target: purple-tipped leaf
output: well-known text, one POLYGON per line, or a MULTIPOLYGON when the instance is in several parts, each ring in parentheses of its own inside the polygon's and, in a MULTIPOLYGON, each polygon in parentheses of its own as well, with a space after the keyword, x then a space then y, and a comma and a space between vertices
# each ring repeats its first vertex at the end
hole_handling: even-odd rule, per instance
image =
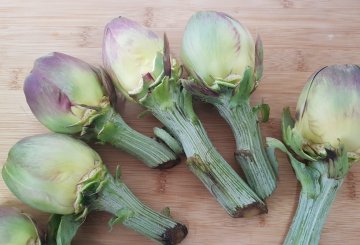
POLYGON ((348 64, 342 65, 333 65, 322 68, 313 74, 304 88, 299 98, 297 105, 296 121, 294 129, 310 144, 329 145, 333 147, 338 147, 342 143, 348 152, 360 153, 360 68, 356 65, 348 64))
POLYGON ((90 65, 76 58, 60 53, 53 53, 42 57, 35 61, 33 69, 24 82, 24 91, 27 102, 33 113, 41 123, 54 132, 67 133, 75 133, 81 131, 81 125, 75 126, 71 126, 80 122, 86 110, 81 105, 98 106, 104 95, 101 83, 98 76, 90 65))
POLYGON ((259 34, 256 39, 255 48, 255 77, 256 81, 260 81, 263 75, 263 44, 259 34))
POLYGON ((104 33, 103 46, 103 65, 111 77, 116 89, 127 95, 133 95, 141 92, 144 85, 143 77, 147 78, 146 82, 151 81, 156 81, 157 77, 163 72, 163 41, 153 32, 136 22, 123 17, 119 17, 114 19, 106 25, 104 33))

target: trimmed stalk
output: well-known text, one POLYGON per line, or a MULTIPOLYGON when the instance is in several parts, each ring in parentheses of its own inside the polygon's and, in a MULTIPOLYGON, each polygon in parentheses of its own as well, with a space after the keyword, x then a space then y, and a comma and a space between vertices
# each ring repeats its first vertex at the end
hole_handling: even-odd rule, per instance
MULTIPOLYGON (((268 198, 277 187, 277 169, 274 168, 276 159, 269 158, 263 144, 259 127, 259 121, 257 115, 258 110, 265 112, 267 117, 269 113, 269 106, 264 104, 252 108, 249 101, 252 93, 256 88, 262 76, 263 68, 263 52, 262 43, 259 37, 254 41, 246 27, 230 16, 224 13, 212 11, 201 11, 194 14, 190 19, 187 24, 183 39, 181 56, 186 68, 193 77, 183 81, 185 88, 195 96, 206 102, 214 105, 218 110, 220 114, 228 123, 232 129, 236 142, 236 148, 235 157, 242 169, 251 188, 263 199, 268 198)), ((263 118, 264 122, 267 118, 263 118)))
POLYGON ((170 133, 176 137, 181 144, 188 159, 187 163, 190 169, 202 182, 218 201, 232 217, 247 217, 267 212, 266 206, 261 200, 238 175, 230 166, 218 152, 212 144, 207 134, 200 121, 193 110, 191 95, 184 90, 172 79, 164 78, 161 84, 139 102, 152 112, 156 118, 162 122, 170 133))
POLYGON ((112 220, 111 225, 121 222, 123 225, 140 233, 159 243, 169 245, 180 243, 187 234, 187 229, 183 224, 178 223, 162 214, 156 212, 151 209, 139 201, 132 193, 125 184, 119 181, 115 180, 109 175, 103 189, 95 198, 91 200, 91 204, 90 208, 96 210, 109 212, 116 216, 116 218, 112 220))
POLYGON ((340 188, 344 180, 343 178, 339 179, 329 178, 326 165, 322 162, 318 163, 314 163, 309 166, 317 169, 321 175, 319 181, 319 188, 318 192, 315 196, 310 194, 307 189, 311 188, 310 186, 304 187, 301 192, 297 209, 290 228, 284 242, 284 245, 291 245, 295 244, 299 245, 318 244, 320 239, 321 232, 332 204, 335 199, 337 192, 340 188))
POLYGON ((92 122, 93 128, 91 128, 92 133, 96 135, 96 139, 101 142, 108 143, 130 154, 135 156, 151 168, 156 168, 163 169, 170 168, 179 163, 180 159, 176 157, 175 153, 163 144, 157 142, 153 139, 146 136, 136 131, 127 125, 119 114, 114 111, 111 107, 107 107, 103 114, 98 117, 92 122))
MULTIPOLYGON (((314 245, 319 243, 321 232, 331 207, 348 171, 350 166, 347 153, 342 146, 339 150, 333 151, 329 151, 329 155, 333 157, 316 161, 311 161, 305 164, 296 159, 285 146, 282 142, 272 138, 267 138, 267 143, 272 152, 275 148, 282 151, 288 155, 289 159, 302 188, 300 194, 298 206, 287 235, 283 245, 290 245, 294 244, 301 245, 306 245, 310 244, 314 245)), ((290 115, 285 112, 283 116, 283 124, 286 120, 286 116, 290 115)))
POLYGON ((349 169, 349 165, 346 153, 342 147, 339 151, 331 153, 334 157, 333 159, 327 159, 319 161, 313 161, 307 164, 298 161, 283 145, 277 147, 289 156, 290 161, 295 172, 297 178, 300 182, 302 187, 296 213, 293 218, 292 223, 284 242, 284 245, 288 245, 297 244, 301 245, 314 244, 318 244, 320 239, 322 229, 337 193, 340 188, 349 169))
POLYGON ((277 178, 276 171, 268 157, 264 147, 259 129, 259 123, 257 113, 250 105, 247 101, 240 103, 235 106, 230 106, 230 96, 222 96, 213 103, 218 110, 220 114, 229 124, 234 134, 236 142, 236 149, 235 156, 242 169, 251 188, 263 199, 264 199, 270 196, 276 187, 277 178))

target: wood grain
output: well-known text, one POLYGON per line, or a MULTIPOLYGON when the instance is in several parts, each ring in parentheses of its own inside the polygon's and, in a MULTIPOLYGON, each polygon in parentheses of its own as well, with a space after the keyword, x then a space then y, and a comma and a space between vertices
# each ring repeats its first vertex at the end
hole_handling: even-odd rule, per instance
MULTIPOLYGON (((94 1, 1 0, 0 5, 0 163, 4 162, 11 146, 23 137, 48 131, 34 117, 26 104, 22 89, 24 78, 30 71, 35 58, 53 51, 64 52, 96 64, 101 62, 101 42, 104 25, 111 19, 120 15, 132 18, 153 29, 160 34, 166 31, 170 41, 173 54, 178 55, 184 26, 192 13, 199 10, 213 10, 224 11, 242 21, 255 36, 257 32, 262 36, 265 52, 265 77, 252 99, 255 104, 263 99, 272 106, 270 122, 262 126, 264 136, 280 137, 279 127, 281 110, 285 105, 294 108, 300 90, 312 72, 320 67, 334 63, 360 63, 360 2, 356 0, 338 1, 313 0, 219 1, 204 0, 194 1, 156 1, 134 0, 130 1, 114 0, 94 1)), ((280 177, 277 190, 268 201, 269 214, 249 219, 231 219, 183 164, 170 170, 162 171, 150 170, 134 158, 107 146, 94 145, 113 172, 117 164, 121 164, 124 180, 141 199, 157 211, 169 205, 173 216, 189 226, 189 234, 183 245, 218 244, 281 244, 295 210, 300 187, 286 158, 279 154, 280 168, 280 177)), ((360 191, 356 183, 360 181, 360 166, 354 166, 337 197, 323 232, 321 244, 359 244, 360 214, 360 191)), ((74 244, 153 244, 149 240, 120 226, 115 227, 111 233, 107 226, 108 214, 97 213, 90 216, 75 239, 74 244)), ((211 106, 196 103, 196 108, 213 142, 228 161, 239 171, 233 158, 234 140, 230 130, 211 106)), ((143 110, 136 105, 127 103, 123 116, 131 126, 150 136, 153 126, 160 125, 151 115, 141 120, 136 117, 143 110)), ((17 205, 30 213, 44 226, 48 217, 20 203, 7 189, 0 179, 0 205, 17 205)))

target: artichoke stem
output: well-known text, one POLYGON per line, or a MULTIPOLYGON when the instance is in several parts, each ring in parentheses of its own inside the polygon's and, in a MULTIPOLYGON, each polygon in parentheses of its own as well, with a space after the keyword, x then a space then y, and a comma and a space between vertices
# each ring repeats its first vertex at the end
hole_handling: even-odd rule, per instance
POLYGON ((178 244, 185 238, 188 232, 186 226, 181 224, 162 214, 156 212, 142 203, 139 199, 135 197, 125 184, 120 181, 116 180, 111 176, 107 174, 107 180, 101 191, 92 197, 90 208, 92 210, 106 211, 114 215, 115 217, 111 224, 121 223, 125 226, 138 232, 153 240, 166 245, 178 244))
MULTIPOLYGON (((323 163, 311 163, 310 167, 315 168, 320 172, 321 176, 319 180, 319 189, 311 191, 311 195, 304 186, 302 188, 296 213, 294 217, 290 228, 284 242, 284 245, 290 245, 294 244, 301 245, 309 245, 307 244, 315 245, 319 243, 321 232, 329 211, 338 191, 343 183, 343 178, 338 179, 330 178, 328 176, 328 167, 323 165, 327 163, 321 162, 323 163), (316 195, 312 194, 316 192, 316 195)), ((311 183, 307 182, 301 182, 309 185, 308 188, 313 188, 311 183)))
POLYGON ((94 128, 92 129, 96 138, 102 142, 110 144, 136 157, 145 163, 148 167, 162 169, 170 168, 179 163, 180 160, 173 151, 163 144, 136 131, 127 125, 120 115, 110 108, 93 122, 94 128))
POLYGON ((188 159, 187 164, 190 170, 194 173, 217 200, 232 217, 248 217, 267 212, 267 206, 230 166, 215 148, 211 142, 202 124, 193 110, 191 95, 184 90, 181 90, 180 86, 173 81, 167 82, 165 81, 147 97, 140 102, 155 114, 153 115, 164 124, 169 131, 181 144, 188 159), (171 99, 165 100, 163 94, 164 92, 171 99))
POLYGON ((270 196, 276 188, 277 184, 277 179, 276 170, 274 170, 272 165, 265 150, 259 127, 257 112, 254 111, 247 100, 240 103, 235 106, 230 106, 230 99, 231 97, 226 94, 217 99, 209 101, 211 103, 217 108, 220 114, 228 123, 233 131, 236 143, 236 148, 235 157, 242 169, 250 186, 263 200, 270 196))

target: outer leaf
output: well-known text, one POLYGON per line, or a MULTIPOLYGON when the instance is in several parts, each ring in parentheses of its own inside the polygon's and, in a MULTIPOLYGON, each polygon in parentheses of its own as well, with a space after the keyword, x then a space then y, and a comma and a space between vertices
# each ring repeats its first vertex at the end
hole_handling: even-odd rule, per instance
POLYGON ((48 231, 47 244, 50 245, 70 245, 78 230, 82 224, 85 220, 85 218, 79 219, 78 219, 77 215, 71 214, 73 215, 63 215, 53 214, 50 218, 48 225, 48 231))
POLYGON ((165 33, 164 36, 164 49, 163 54, 164 52, 163 59, 163 63, 164 75, 170 77, 171 77, 171 64, 170 53, 170 49, 168 39, 165 33))
POLYGON ((269 118, 270 112, 270 108, 268 104, 260 104, 254 107, 253 108, 253 112, 256 113, 260 113, 261 115, 261 122, 267 122, 269 118))
POLYGON ((261 39, 259 35, 258 35, 256 40, 255 47, 255 79, 256 81, 260 81, 263 75, 263 44, 261 39))
POLYGON ((248 66, 244 73, 244 75, 240 83, 235 90, 234 95, 231 100, 230 103, 230 107, 234 107, 238 105, 240 103, 249 99, 250 95, 253 90, 254 86, 253 76, 253 72, 251 68, 249 67, 248 66))
POLYGON ((159 85, 154 88, 151 92, 151 96, 145 95, 147 96, 145 96, 139 100, 140 103, 145 105, 149 104, 153 104, 159 106, 163 109, 165 109, 174 106, 174 103, 172 99, 172 92, 169 91, 173 90, 173 87, 170 83, 169 81, 169 77, 164 77, 159 85))
POLYGON ((266 151, 273 168, 273 169, 276 174, 277 177, 278 175, 279 164, 278 162, 275 153, 275 149, 279 149, 284 152, 286 152, 286 148, 284 144, 280 141, 274 138, 268 137, 266 139, 267 148, 266 146, 266 151))
POLYGON ((134 212, 128 209, 122 209, 117 213, 116 217, 111 218, 108 223, 110 227, 111 230, 114 225, 123 223, 126 220, 133 216, 134 216, 134 212))
MULTIPOLYGON (((287 154, 290 160, 292 166, 295 172, 297 178, 300 182, 302 186, 302 191, 308 194, 309 197, 314 197, 318 195, 320 187, 319 184, 320 183, 319 179, 321 176, 320 172, 315 168, 309 167, 305 164, 299 161, 290 153, 282 142, 276 139, 272 138, 267 138, 268 150, 269 155, 272 160, 274 157, 274 149, 278 149, 287 154)), ((273 162, 273 166, 277 167, 277 162, 273 162)))
POLYGON ((293 130, 295 122, 294 121, 291 116, 290 111, 288 107, 287 107, 283 109, 282 120, 282 133, 283 139, 286 145, 290 147, 296 154, 303 158, 307 160, 315 161, 319 159, 316 158, 309 155, 303 151, 303 146, 304 144, 303 139, 297 132, 293 130))
POLYGON ((337 151, 332 153, 328 150, 327 151, 329 167, 329 177, 333 178, 338 179, 344 178, 350 170, 351 164, 348 158, 348 155, 344 145, 340 145, 340 147, 337 151))

